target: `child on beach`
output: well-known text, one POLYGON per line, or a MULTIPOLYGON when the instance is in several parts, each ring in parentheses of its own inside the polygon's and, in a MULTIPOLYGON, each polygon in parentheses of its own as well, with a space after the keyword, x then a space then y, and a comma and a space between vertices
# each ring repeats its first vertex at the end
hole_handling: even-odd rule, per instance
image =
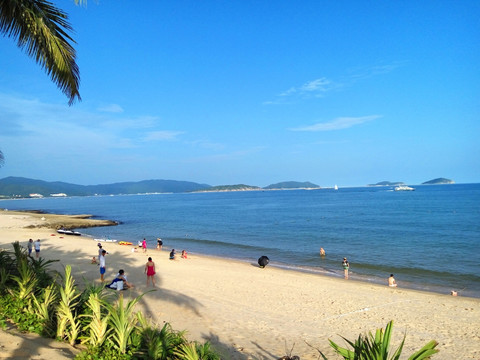
POLYGON ((344 270, 344 275, 345 279, 348 279, 349 266, 349 262, 346 260, 348 259, 344 257, 343 259, 342 266, 344 270))
POLYGON ((147 276, 147 288, 149 284, 149 280, 151 279, 152 283, 152 287, 155 287, 155 280, 154 276, 156 272, 155 271, 155 263, 153 262, 151 257, 149 257, 147 262, 145 266, 145 272, 147 276))
POLYGON ((175 260, 175 256, 176 254, 175 249, 172 249, 171 253, 170 251, 169 259, 171 260, 175 260))
POLYGON ((185 259, 187 259, 187 254, 186 250, 182 250, 181 257, 185 259))
POLYGON ((35 246, 36 258, 39 258, 40 252, 40 239, 37 239, 37 240, 34 245, 35 246))
POLYGON ((100 279, 103 284, 104 281, 104 275, 106 271, 106 268, 105 255, 108 253, 104 250, 102 250, 101 255, 99 258, 100 274, 100 279))
POLYGON ((28 255, 31 255, 33 247, 33 239, 29 239, 29 241, 27 245, 28 253, 28 255))
POLYGON ((145 237, 142 242, 142 244, 143 252, 146 253, 147 249, 147 243, 145 237))

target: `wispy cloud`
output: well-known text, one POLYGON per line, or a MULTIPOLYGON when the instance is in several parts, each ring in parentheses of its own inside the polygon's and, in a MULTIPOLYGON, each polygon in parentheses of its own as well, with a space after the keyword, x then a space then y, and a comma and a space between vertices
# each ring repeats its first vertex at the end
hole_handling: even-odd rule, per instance
POLYGON ((320 98, 324 97, 330 92, 339 90, 353 85, 358 81, 380 75, 386 74, 392 72, 398 68, 404 66, 405 62, 396 61, 389 64, 377 65, 366 67, 359 67, 347 70, 347 74, 340 76, 338 80, 334 80, 323 77, 308 81, 302 85, 292 87, 276 95, 274 99, 269 101, 265 101, 263 104, 267 105, 278 104, 284 104, 311 98, 320 98))
POLYGON ((162 131, 155 131, 147 133, 145 137, 142 139, 145 141, 168 141, 177 140, 178 136, 184 133, 185 132, 177 131, 172 131, 164 130, 162 131))
POLYGON ((382 75, 390 73, 403 66, 405 66, 405 62, 400 61, 396 61, 389 64, 377 65, 372 66, 368 67, 359 67, 353 68, 349 70, 347 75, 344 80, 347 83, 354 83, 357 81, 367 79, 375 76, 382 75))
POLYGON ((288 129, 294 131, 306 131, 310 132, 327 131, 340 130, 345 129, 371 121, 377 119, 381 117, 380 115, 369 115, 371 116, 355 117, 340 117, 328 122, 318 123, 308 126, 288 129))
POLYGON ((108 104, 110 105, 105 105, 100 107, 98 110, 102 112, 117 113, 123 113, 124 111, 124 110, 120 105, 116 104, 108 104))
POLYGON ((341 84, 337 84, 330 80, 324 77, 316 79, 307 82, 299 86, 293 87, 289 89, 278 94, 274 100, 264 102, 264 104, 272 104, 285 103, 294 100, 309 98, 315 98, 324 97, 326 93, 341 86, 341 84))

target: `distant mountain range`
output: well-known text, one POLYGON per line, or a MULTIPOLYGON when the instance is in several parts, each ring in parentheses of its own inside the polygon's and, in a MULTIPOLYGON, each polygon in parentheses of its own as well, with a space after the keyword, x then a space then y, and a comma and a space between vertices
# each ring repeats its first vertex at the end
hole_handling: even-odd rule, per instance
MULTIPOLYGON (((0 180, 0 197, 9 198, 44 197, 77 196, 111 195, 128 194, 165 193, 176 193, 202 191, 231 191, 262 190, 260 187, 247 185, 232 185, 214 186, 185 181, 167 180, 147 180, 136 182, 125 182, 109 184, 93 185, 80 185, 63 182, 49 182, 19 177, 7 177, 0 180)), ((320 186, 307 182, 300 182, 290 181, 270 185, 263 189, 281 189, 320 188, 320 186)))
MULTIPOLYGON (((237 191, 267 190, 302 189, 319 189, 321 186, 308 182, 299 182, 293 181, 281 182, 269 185, 263 188, 244 184, 214 186, 192 182, 171 180, 147 180, 136 182, 125 182, 108 184, 92 185, 80 185, 63 182, 49 182, 19 177, 7 177, 0 180, 0 197, 5 198, 52 197, 67 196, 83 196, 106 195, 133 194, 194 192, 237 191)), ((455 181, 445 178, 438 178, 422 183, 426 185, 437 184, 453 184, 455 181)), ((402 182, 397 182, 383 181, 368 186, 393 186, 406 185, 402 182)))

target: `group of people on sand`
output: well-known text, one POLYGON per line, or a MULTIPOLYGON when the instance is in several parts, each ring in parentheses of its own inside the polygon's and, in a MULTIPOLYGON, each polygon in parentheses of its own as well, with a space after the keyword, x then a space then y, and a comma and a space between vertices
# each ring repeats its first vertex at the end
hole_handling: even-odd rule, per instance
MULTIPOLYGON (((350 265, 346 257, 343 258, 342 267, 344 271, 344 278, 347 279, 348 279, 349 271, 349 267, 350 265)), ((394 277, 394 274, 390 274, 390 276, 388 279, 388 286, 391 287, 397 287, 397 285, 396 281, 394 277)), ((325 248, 321 247, 319 253, 320 251, 320 256, 323 258, 326 254, 324 249, 325 248)))
POLYGON ((29 241, 27 244, 28 255, 31 255, 34 247, 35 251, 35 254, 36 258, 39 258, 40 254, 40 250, 41 246, 40 243, 40 239, 37 239, 34 243, 33 239, 29 239, 29 241))
MULTIPOLYGON (((128 282, 127 277, 124 270, 121 268, 115 277, 106 287, 119 290, 129 289, 134 287, 133 283, 128 282)), ((103 284, 105 282, 104 275, 106 272, 106 256, 108 253, 103 247, 101 243, 98 243, 98 263, 96 257, 93 257, 91 262, 99 265, 100 276, 100 280, 103 284)), ((150 282, 154 288, 155 286, 155 275, 156 273, 155 264, 151 257, 148 257, 148 260, 145 265, 144 272, 148 278, 146 284, 148 288, 150 282)), ((157 237, 157 250, 162 250, 163 243, 161 239, 157 237)), ((139 246, 141 246, 145 253, 147 248, 145 237, 142 242, 139 242, 139 246)), ((176 252, 173 248, 169 255, 169 259, 175 260, 176 256, 176 252)), ((181 257, 186 260, 188 255, 186 250, 182 250, 181 257)))

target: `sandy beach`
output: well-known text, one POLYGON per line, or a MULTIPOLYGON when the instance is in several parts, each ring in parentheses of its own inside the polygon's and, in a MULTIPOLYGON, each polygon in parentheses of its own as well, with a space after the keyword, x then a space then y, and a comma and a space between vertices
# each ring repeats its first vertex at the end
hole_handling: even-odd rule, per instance
MULTIPOLYGON (((136 288, 124 292, 125 298, 132 298, 147 291, 144 267, 149 255, 156 264, 156 291, 146 293, 137 308, 161 326, 165 322, 170 322, 175 330, 186 330, 190 340, 211 341, 225 359, 277 359, 290 353, 304 359, 319 359, 318 348, 330 359, 340 359, 330 348, 328 338, 344 345, 340 335, 353 340, 360 334, 385 326, 389 320, 394 320, 393 346, 397 346, 406 332, 406 339, 403 353, 405 358, 431 340, 437 340, 439 352, 432 359, 480 359, 480 299, 432 293, 402 289, 400 278, 396 288, 280 269, 270 266, 260 270, 255 259, 248 263, 189 254, 188 259, 168 260, 168 250, 148 249, 147 253, 131 251, 133 246, 123 246, 113 243, 104 243, 104 247, 109 253, 106 258, 107 270, 105 278, 110 281, 121 267, 136 288)), ((99 283, 99 268, 90 259, 98 253, 97 243, 88 237, 62 236, 51 229, 60 223, 68 224, 69 218, 52 215, 2 211, 0 215, 0 247, 11 251, 14 240, 26 246, 28 239, 41 239, 41 257, 59 260, 52 268, 63 272, 63 265, 70 264, 77 282, 81 287, 84 279, 99 283)), ((0 337, 1 358, 64 359, 73 357, 76 350, 55 341, 5 330, 0 337)), ((92 221, 83 217, 79 222, 86 223, 92 221)), ((130 240, 136 243, 140 238, 130 240)))

